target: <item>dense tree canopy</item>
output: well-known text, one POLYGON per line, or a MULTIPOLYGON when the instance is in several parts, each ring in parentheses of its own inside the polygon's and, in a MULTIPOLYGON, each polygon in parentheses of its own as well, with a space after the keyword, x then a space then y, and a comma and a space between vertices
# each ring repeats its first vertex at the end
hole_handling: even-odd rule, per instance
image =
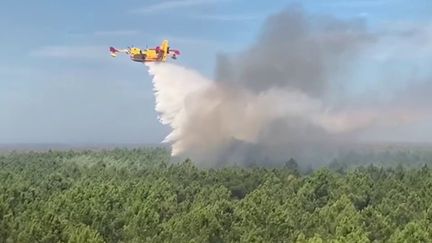
POLYGON ((321 168, 307 174, 301 172, 293 158, 278 168, 268 168, 255 166, 247 168, 235 167, 215 169, 199 169, 189 160, 171 165, 169 155, 164 149, 116 149, 109 151, 83 151, 11 153, 0 155, 0 242, 426 242, 432 240, 432 171, 428 166, 409 168, 403 166, 385 167, 369 165, 352 168, 337 160, 327 168, 321 168))

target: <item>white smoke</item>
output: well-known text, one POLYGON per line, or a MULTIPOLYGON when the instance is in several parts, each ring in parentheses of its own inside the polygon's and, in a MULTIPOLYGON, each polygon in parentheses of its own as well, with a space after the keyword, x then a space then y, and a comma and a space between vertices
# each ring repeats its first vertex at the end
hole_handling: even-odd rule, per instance
MULTIPOLYGON (((396 73, 397 78, 409 83, 413 90, 409 92, 393 90, 388 84, 380 88, 376 80, 395 82, 394 70, 387 65, 390 60, 399 60, 401 53, 393 53, 387 57, 385 62, 372 62, 371 53, 376 55, 387 38, 369 32, 361 21, 348 21, 319 16, 308 16, 301 9, 291 8, 268 18, 257 41, 238 55, 222 56, 218 59, 214 80, 204 77, 196 71, 168 63, 147 64, 153 79, 157 110, 161 122, 173 129, 164 141, 172 146, 172 156, 189 156, 202 164, 213 165, 234 160, 240 163, 281 162, 291 157, 312 163, 317 158, 322 162, 323 154, 330 153, 342 145, 354 142, 373 127, 396 127, 401 124, 423 119, 430 111, 428 89, 432 80, 429 70, 411 60, 412 67, 395 63, 401 72, 396 73), (348 93, 349 87, 367 82, 378 92, 348 93), (409 74, 416 70, 425 85, 414 85, 415 76, 409 74), (383 94, 391 95, 385 100, 383 94)), ((393 35, 402 43, 415 43, 427 37, 420 35, 414 39, 403 35, 393 35)))
MULTIPOLYGON (((332 134, 344 133, 367 126, 374 118, 374 114, 370 115, 364 114, 349 114, 345 112, 333 112, 330 107, 326 107, 319 99, 312 98, 298 90, 290 89, 270 89, 260 93, 238 87, 230 87, 223 83, 218 83, 204 77, 197 72, 174 64, 165 63, 161 64, 147 64, 150 73, 153 77, 153 81, 156 101, 156 110, 159 114, 159 118, 162 124, 168 125, 172 130, 163 142, 172 144, 172 156, 183 155, 196 156, 200 159, 217 158, 225 147, 231 141, 239 141, 251 144, 257 144, 264 131, 279 119, 297 121, 322 129, 325 133, 332 134)), ((288 143, 290 139, 294 141, 296 137, 287 137, 288 143)))

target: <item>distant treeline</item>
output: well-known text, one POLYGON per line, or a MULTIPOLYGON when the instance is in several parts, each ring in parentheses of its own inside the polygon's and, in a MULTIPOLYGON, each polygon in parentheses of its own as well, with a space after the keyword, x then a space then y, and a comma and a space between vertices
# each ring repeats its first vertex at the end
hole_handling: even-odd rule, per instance
POLYGON ((374 158, 383 161, 382 165, 356 166, 367 164, 367 155, 353 154, 335 161, 327 167, 309 171, 299 171, 299 166, 293 158, 278 167, 268 168, 259 166, 212 169, 198 169, 190 159, 178 164, 171 164, 169 154, 165 149, 116 149, 108 151, 83 151, 7 153, 0 156, 0 242, 239 242, 429 242, 432 237, 432 171, 430 167, 430 152, 393 154, 395 163, 391 166, 391 162, 378 156, 374 158), (416 160, 414 169, 412 160, 416 160))

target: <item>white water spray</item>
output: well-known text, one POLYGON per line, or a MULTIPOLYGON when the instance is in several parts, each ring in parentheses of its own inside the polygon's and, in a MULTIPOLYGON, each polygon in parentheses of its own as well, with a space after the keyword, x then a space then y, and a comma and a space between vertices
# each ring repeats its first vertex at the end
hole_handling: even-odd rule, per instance
MULTIPOLYGON (((225 84, 214 82, 204 77, 197 72, 174 64, 164 63, 162 64, 147 64, 150 73, 153 77, 153 81, 156 101, 156 110, 159 114, 159 119, 162 124, 170 126, 172 130, 163 142, 172 144, 172 156, 186 154, 190 156, 196 155, 200 158, 214 158, 224 152, 227 144, 234 140, 252 144, 258 144, 262 142, 260 138, 276 120, 294 121, 316 127, 330 134, 341 133, 367 125, 370 121, 371 116, 362 116, 366 118, 352 120, 345 113, 335 114, 326 109, 320 100, 312 98, 297 90, 285 89, 271 89, 258 94, 239 87, 229 87, 225 84)), ((288 142, 296 141, 299 137, 285 137, 288 142)))

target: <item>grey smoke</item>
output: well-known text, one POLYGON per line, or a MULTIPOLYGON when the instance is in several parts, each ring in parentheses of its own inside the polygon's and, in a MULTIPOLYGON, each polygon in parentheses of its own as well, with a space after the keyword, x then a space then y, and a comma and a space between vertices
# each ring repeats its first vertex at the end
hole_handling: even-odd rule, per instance
POLYGON ((216 80, 224 82, 235 83, 240 86, 259 92, 272 88, 296 88, 310 95, 322 95, 329 86, 332 76, 337 71, 341 63, 347 60, 360 51, 362 47, 374 41, 375 37, 366 30, 364 23, 359 20, 355 21, 342 21, 329 17, 315 17, 306 15, 301 8, 292 7, 278 14, 269 17, 265 23, 256 43, 239 56, 232 58, 221 56, 218 61, 216 80))
MULTIPOLYGON (((230 57, 223 55, 219 56, 216 77, 216 81, 232 84, 259 93, 273 88, 286 89, 297 89, 313 97, 323 97, 332 87, 332 79, 339 70, 341 65, 352 58, 376 39, 374 35, 368 32, 362 20, 342 21, 331 17, 321 16, 307 16, 301 8, 292 7, 284 11, 268 18, 264 25, 256 43, 239 56, 230 57)), ((240 153, 234 149, 222 152, 223 159, 242 161, 246 163, 251 162, 251 158, 245 155, 254 154, 255 160, 265 160, 281 162, 291 156, 304 160, 321 160, 324 155, 331 156, 337 143, 344 139, 346 135, 331 136, 322 128, 315 126, 304 120, 293 118, 289 116, 272 121, 260 133, 258 142, 252 146, 243 145, 240 153), (233 157, 226 156, 234 150, 233 157)))
MULTIPOLYGON (((428 48, 414 45, 419 43, 419 37, 430 38, 429 34, 416 34, 417 37, 370 32, 361 20, 341 20, 328 16, 307 15, 301 8, 292 7, 267 19, 257 40, 252 46, 234 55, 221 54, 218 58, 215 80, 206 79, 195 72, 173 65, 149 65, 156 91, 156 109, 161 115, 162 123, 171 126, 172 132, 164 141, 172 144, 173 156, 190 157, 202 165, 209 166, 219 166, 231 163, 281 163, 292 157, 305 164, 317 164, 329 161, 342 149, 358 142, 363 135, 373 128, 390 128, 427 118, 429 109, 424 104, 429 99, 411 74, 410 70, 424 69, 415 63, 411 67, 401 66, 406 72, 396 78, 408 82, 411 91, 389 87, 395 86, 394 71, 387 64, 404 56, 397 50, 381 56, 374 51, 381 46, 395 43, 399 46, 419 48, 428 48), (378 69, 374 82, 385 82, 384 88, 377 88, 352 96, 346 89, 353 85, 356 78, 362 78, 358 64, 371 63, 376 59, 378 69), (382 94, 390 95, 388 99, 384 99, 382 94)), ((422 72, 426 81, 422 85, 426 88, 431 79, 428 72, 422 72)), ((372 83, 371 87, 378 87, 378 83, 372 83)), ((365 83, 371 80, 360 80, 365 83)))

